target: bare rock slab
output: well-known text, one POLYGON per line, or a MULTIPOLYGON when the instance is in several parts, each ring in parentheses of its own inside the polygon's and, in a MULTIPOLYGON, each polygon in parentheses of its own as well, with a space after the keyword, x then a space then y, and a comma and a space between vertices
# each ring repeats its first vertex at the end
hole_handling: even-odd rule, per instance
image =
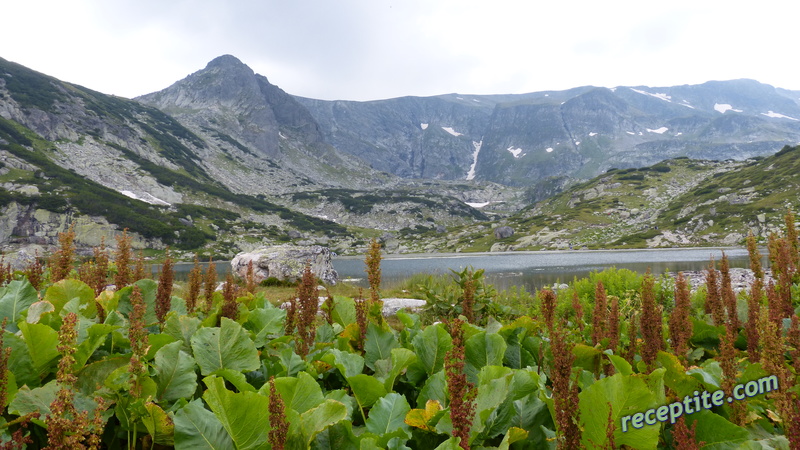
POLYGON ((289 244, 262 248, 249 252, 243 252, 236 255, 231 262, 232 272, 243 279, 246 275, 248 265, 252 260, 257 283, 271 277, 281 280, 295 281, 301 278, 305 265, 309 262, 312 271, 319 280, 328 284, 336 284, 339 276, 333 267, 330 250, 326 247, 316 245, 312 246, 298 246, 289 244))

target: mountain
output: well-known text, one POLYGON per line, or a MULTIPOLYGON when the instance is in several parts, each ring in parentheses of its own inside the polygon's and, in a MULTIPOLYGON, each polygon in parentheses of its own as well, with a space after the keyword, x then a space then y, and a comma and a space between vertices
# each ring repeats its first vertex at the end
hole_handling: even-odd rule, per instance
POLYGON ((667 247, 706 246, 740 246, 751 231, 763 244, 771 233, 782 233, 785 211, 800 209, 800 146, 787 146, 773 155, 738 161, 693 160, 684 157, 663 161, 653 166, 630 169, 614 169, 525 208, 513 215, 490 223, 455 227, 445 236, 429 233, 420 235, 408 251, 417 251, 421 248, 434 247, 447 251, 485 251, 667 247), (510 236, 496 236, 488 230, 498 227, 509 227, 515 232, 510 236))
POLYGON ((42 74, 0 58, 0 248, 54 245, 58 233, 75 223, 79 244, 90 247, 128 227, 138 248, 176 247, 220 256, 279 242, 328 245, 340 253, 361 253, 371 237, 380 237, 392 251, 491 250, 579 246, 684 244, 666 234, 660 242, 648 227, 675 230, 673 222, 699 224, 677 213, 670 202, 714 175, 746 165, 800 139, 800 94, 747 80, 711 82, 696 86, 587 88, 514 95, 447 95, 390 99, 370 102, 323 101, 289 95, 234 57, 227 54, 163 90, 133 100, 110 96, 42 74), (629 192, 607 205, 608 179, 629 192), (495 240, 492 227, 508 225, 518 231, 514 236, 495 240), (674 157, 688 157, 724 162, 698 162, 674 157), (650 170, 636 169, 668 159, 650 170), (597 211, 609 211, 602 221, 597 211))
POLYGON ((800 95, 751 80, 733 80, 672 87, 618 87, 613 89, 589 87, 521 95, 485 96, 451 94, 428 98, 410 97, 368 102, 327 101, 297 98, 317 121, 326 140, 340 150, 357 156, 377 168, 403 177, 484 180, 515 186, 529 186, 553 175, 585 180, 612 168, 642 167, 666 159, 683 156, 706 159, 742 159, 774 153, 784 145, 800 143, 800 95))
POLYGON ((223 255, 265 244, 287 242, 326 244, 343 253, 359 251, 377 231, 419 227, 434 229, 486 219, 486 215, 467 206, 462 200, 509 197, 507 188, 446 182, 437 186, 409 184, 395 176, 372 169, 361 160, 340 152, 323 141, 314 120, 302 105, 231 56, 214 59, 206 68, 165 90, 138 101, 105 95, 34 71, 0 58, 0 248, 54 245, 58 234, 74 223, 79 246, 97 246, 103 236, 109 244, 122 227, 131 230, 138 248, 162 248, 168 244, 183 250, 203 248, 208 254, 223 255), (299 193, 326 201, 302 202, 292 196, 299 193), (148 100, 174 115, 145 104, 148 100), (398 214, 410 219, 397 220, 398 214))

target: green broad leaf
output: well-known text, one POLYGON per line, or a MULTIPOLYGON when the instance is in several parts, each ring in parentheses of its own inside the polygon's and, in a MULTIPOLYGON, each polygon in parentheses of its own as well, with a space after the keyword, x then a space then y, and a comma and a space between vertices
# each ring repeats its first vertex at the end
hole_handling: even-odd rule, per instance
POLYGON ((16 324, 20 320, 22 312, 26 310, 35 302, 39 300, 38 293, 26 279, 24 280, 16 280, 9 282, 5 287, 0 287, 0 322, 7 317, 7 331, 14 333, 19 330, 16 324))
POLYGON ((513 402, 513 413, 510 422, 512 426, 532 431, 526 439, 526 448, 545 448, 546 438, 540 430, 542 426, 550 427, 554 427, 551 414, 546 404, 535 394, 530 394, 513 402))
POLYGON ((343 420, 327 428, 318 434, 314 439, 312 448, 319 450, 360 450, 359 439, 354 435, 351 421, 343 420))
POLYGON ((173 343, 177 341, 175 337, 166 334, 160 333, 151 333, 147 335, 147 340, 148 346, 147 351, 145 357, 146 360, 152 360, 157 352, 163 347, 169 344, 173 343))
POLYGON ((447 403, 448 396, 447 391, 446 379, 444 370, 442 369, 431 376, 426 380, 417 398, 417 405, 422 405, 431 400, 439 401, 443 405, 447 403))
POLYGON ((505 341, 500 334, 491 334, 481 331, 470 338, 466 341, 465 346, 466 371, 469 381, 475 383, 477 380, 478 371, 485 366, 501 366, 504 358, 506 347, 505 341))
POLYGON ((521 441, 525 440, 528 436, 529 432, 521 428, 516 427, 512 427, 508 429, 508 430, 500 444, 497 448, 499 450, 509 450, 511 444, 521 441))
POLYGON ((28 352, 33 363, 34 368, 40 377, 42 377, 49 373, 60 355, 57 349, 58 343, 58 333, 49 326, 41 324, 29 324, 25 322, 19 322, 19 326, 26 344, 28 352))
POLYGON ((83 367, 77 374, 77 380, 76 387, 78 391, 87 396, 93 397, 99 386, 104 386, 107 378, 116 370, 123 367, 127 367, 130 362, 130 356, 119 356, 117 357, 108 357, 96 362, 91 363, 83 367))
POLYGON ((405 348, 395 348, 391 350, 391 367, 388 373, 384 380, 384 386, 387 392, 391 392, 398 376, 406 370, 417 358, 413 351, 405 348))
POLYGON ((31 304, 27 311, 27 315, 26 320, 29 323, 39 323, 43 317, 48 317, 47 314, 54 313, 55 309, 54 305, 48 301, 42 300, 43 301, 38 301, 31 304))
MULTIPOLYGON (((475 399, 475 415, 470 434, 473 437, 482 432, 491 416, 506 399, 509 395, 509 391, 513 377, 513 373, 512 369, 499 366, 486 366, 482 368, 478 377, 479 381, 477 397, 475 399)), ((504 430, 511 426, 510 422, 497 425, 504 430)))
POLYGON ((575 357, 573 367, 580 367, 592 373, 598 373, 602 358, 602 352, 596 348, 583 344, 578 343, 574 345, 572 352, 575 357))
POLYGON ((280 375, 287 376, 293 376, 306 369, 306 363, 290 346, 280 351, 279 356, 280 362, 286 373, 280 373, 280 375))
POLYGON ((148 432, 152 437, 154 443, 162 445, 174 446, 174 425, 173 421, 162 408, 152 402, 148 402, 143 406, 148 413, 141 418, 148 432))
POLYGON ((193 450, 197 449, 226 450, 234 448, 234 443, 218 418, 210 411, 204 408, 201 399, 195 399, 174 413, 174 433, 175 449, 180 450, 193 450))
POLYGON ((723 376, 721 367, 718 361, 708 360, 701 367, 697 368, 689 369, 686 373, 703 383, 705 390, 711 392, 720 389, 722 376, 723 376))
POLYGON ((539 380, 539 376, 535 371, 523 369, 513 370, 512 388, 511 388, 512 400, 517 400, 535 392, 538 390, 539 380))
MULTIPOLYGON (((35 412, 39 412, 42 420, 48 414, 50 414, 50 405, 55 399, 60 388, 56 380, 52 380, 45 385, 32 389, 25 386, 19 388, 16 396, 9 405, 8 410, 10 414, 21 416, 35 412)), ((76 392, 73 398, 74 405, 77 411, 88 411, 90 418, 97 406, 92 397, 86 396, 79 392, 76 392)))
POLYGON ((336 367, 342 375, 343 377, 348 378, 362 373, 364 366, 364 358, 355 353, 345 352, 337 349, 333 349, 325 356, 333 359, 329 363, 336 367))
POLYGON ((325 400, 323 403, 299 415, 298 420, 292 420, 292 417, 288 417, 289 425, 287 444, 287 448, 293 448, 293 444, 299 448, 307 448, 311 442, 318 434, 327 428, 337 423, 346 419, 347 409, 343 404, 334 400, 325 400), (302 446, 297 446, 297 444, 302 444, 302 446))
POLYGON ((664 384, 675 392, 678 398, 683 398, 684 396, 692 394, 696 390, 702 390, 702 384, 695 378, 687 374, 684 368, 676 356, 660 350, 657 355, 657 360, 666 371, 664 377, 664 384))
MULTIPOLYGON (((325 399, 320 386, 312 376, 305 372, 299 372, 296 377, 283 377, 275 379, 275 385, 278 392, 281 396, 287 409, 291 409, 301 414, 321 404, 325 399)), ((269 383, 263 385, 259 393, 265 396, 269 396, 269 383)))
POLYGON ((504 365, 511 368, 520 369, 523 367, 523 360, 529 359, 529 355, 526 355, 527 351, 522 347, 520 337, 526 335, 526 329, 519 327, 521 328, 509 329, 501 329, 499 334, 501 334, 505 338, 507 345, 506 351, 504 357, 504 365))
POLYGON ((242 392, 248 391, 251 392, 258 392, 252 385, 247 382, 247 377, 241 372, 228 369, 222 369, 212 374, 224 379, 228 382, 232 384, 237 391, 242 392))
POLYGON ((341 296, 334 296, 334 310, 332 314, 332 318, 334 322, 339 324, 344 328, 346 328, 348 324, 356 323, 356 316, 354 300, 350 298, 341 296))
POLYGON ((626 376, 618 373, 610 377, 600 379, 579 394, 580 418, 583 425, 583 441, 587 448, 594 446, 604 446, 607 440, 606 433, 610 403, 615 429, 614 438, 617 445, 626 445, 636 448, 655 448, 658 442, 661 424, 651 425, 646 425, 638 429, 631 426, 628 421, 627 432, 622 431, 621 421, 622 417, 646 411, 664 404, 658 402, 658 395, 652 392, 648 386, 646 378, 635 375, 626 376))
POLYGON ((8 369, 15 374, 16 380, 19 386, 27 385, 29 387, 38 387, 41 383, 38 372, 35 367, 26 342, 23 338, 9 331, 4 331, 4 345, 8 348, 12 349, 8 362, 8 369))
POLYGON ((410 428, 404 421, 407 413, 411 410, 410 406, 404 396, 396 393, 390 393, 377 401, 371 409, 366 424, 366 429, 370 432, 374 433, 379 436, 391 433, 399 429, 405 432, 410 432, 410 428))
POLYGON ((82 368, 99 347, 105 343, 108 335, 118 327, 105 324, 93 324, 88 327, 86 339, 79 344, 74 355, 76 362, 72 370, 76 372, 82 368))
POLYGON ((5 398, 5 402, 0 405, 0 411, 4 411, 6 406, 8 406, 14 399, 18 391, 18 387, 16 381, 16 379, 13 372, 6 370, 5 376, 6 376, 5 398))
POLYGON ((718 347, 720 340, 720 336, 725 334, 725 330, 724 325, 714 326, 707 323, 694 317, 689 318, 693 324, 693 334, 690 341, 696 347, 701 346, 707 349, 712 349, 718 347))
POLYGON ((449 439, 443 442, 433 450, 461 450, 460 442, 460 438, 454 437, 450 437, 449 439))
MULTIPOLYGON (((155 302, 158 283, 150 279, 142 279, 133 284, 138 286, 141 292, 146 308, 144 317, 144 321, 147 326, 152 325, 158 322, 155 312, 155 302)), ((130 295, 134 286, 127 286, 115 293, 117 304, 117 310, 127 319, 132 311, 132 307, 130 301, 130 295)))
POLYGON ((691 429, 693 423, 697 422, 695 433, 696 442, 704 442, 703 449, 718 450, 736 449, 741 444, 750 438, 750 433, 745 429, 735 425, 724 418, 708 410, 702 410, 696 413, 685 416, 687 426, 691 429))
POLYGON ((221 378, 211 375, 203 380, 207 387, 203 398, 221 423, 234 443, 237 449, 249 449, 264 448, 268 441, 268 434, 270 427, 268 410, 269 398, 254 392, 233 393, 225 388, 225 381, 221 378))
POLYGON ((261 367, 257 349, 244 328, 236 322, 226 318, 222 318, 221 327, 203 328, 197 331, 191 339, 191 344, 195 360, 200 368, 202 375, 208 375, 222 369, 228 369, 240 371, 252 371, 261 367))
POLYGON ((21 416, 35 412, 40 413, 42 420, 50 411, 50 405, 55 399, 59 387, 56 381, 53 380, 43 386, 31 389, 26 386, 20 387, 14 400, 9 403, 8 410, 10 414, 21 416))
POLYGON ((182 350, 183 342, 177 341, 164 346, 156 352, 153 365, 155 372, 154 380, 157 386, 157 398, 162 401, 173 401, 182 398, 191 398, 197 387, 197 376, 195 370, 196 365, 193 357, 182 350))
POLYGON ((253 338, 256 348, 262 348, 269 342, 271 338, 279 336, 284 333, 284 323, 286 319, 286 311, 278 308, 265 308, 252 310, 244 327, 252 333, 253 338))
POLYGON ((365 374, 361 374, 348 378, 347 380, 356 399, 361 408, 366 408, 370 407, 381 398, 385 396, 387 392, 384 386, 380 381, 373 377, 365 374))
POLYGON ((429 376, 443 369, 445 356, 448 351, 452 348, 452 338, 441 323, 427 327, 413 338, 412 344, 419 363, 427 374, 429 376))
POLYGON ((365 363, 370 369, 375 370, 375 362, 379 360, 390 358, 392 349, 398 347, 399 343, 394 334, 391 330, 384 329, 370 322, 368 326, 365 341, 365 363))
POLYGON ((97 313, 94 290, 82 281, 73 279, 64 279, 50 286, 45 293, 44 299, 54 305, 56 315, 60 314, 63 308, 70 302, 77 299, 79 313, 85 317, 90 318, 95 317, 97 313))
POLYGON ((357 402, 353 396, 349 395, 349 393, 343 389, 336 389, 338 390, 328 391, 325 395, 325 399, 330 399, 338 401, 342 403, 346 406, 347 410, 347 417, 352 417, 354 411, 357 406, 357 402))
POLYGON ((162 334, 168 335, 183 343, 181 349, 182 350, 190 354, 192 353, 191 342, 191 337, 197 332, 200 327, 201 321, 197 317, 182 315, 169 315, 165 323, 164 329, 162 334))
POLYGON ((633 370, 631 364, 626 360, 620 356, 612 354, 614 353, 610 349, 603 352, 609 359, 611 363, 614 367, 617 373, 625 376, 633 374, 633 370))

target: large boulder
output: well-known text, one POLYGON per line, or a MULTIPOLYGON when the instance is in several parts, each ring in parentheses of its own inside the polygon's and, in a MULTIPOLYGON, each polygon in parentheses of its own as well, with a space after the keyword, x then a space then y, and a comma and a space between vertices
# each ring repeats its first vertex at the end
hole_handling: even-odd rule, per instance
POLYGON ((271 277, 281 280, 295 281, 301 278, 305 265, 310 262, 312 272, 320 281, 330 284, 336 284, 339 277, 332 264, 330 250, 326 247, 316 245, 312 246, 281 245, 262 248, 249 252, 243 252, 236 255, 231 262, 233 274, 245 278, 248 265, 252 260, 256 279, 258 282, 271 277))
POLYGON ((513 228, 509 226, 501 226, 494 229, 494 234, 496 239, 504 239, 513 236, 514 232, 513 228))

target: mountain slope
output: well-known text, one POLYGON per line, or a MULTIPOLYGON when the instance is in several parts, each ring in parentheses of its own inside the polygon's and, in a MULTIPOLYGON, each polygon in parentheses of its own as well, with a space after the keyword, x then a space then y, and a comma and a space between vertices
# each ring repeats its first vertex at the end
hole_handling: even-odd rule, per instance
POLYGON ((326 139, 340 150, 358 156, 376 167, 403 177, 486 180, 515 186, 529 186, 551 176, 588 179, 613 167, 639 167, 682 156, 704 159, 742 159, 771 153, 785 145, 793 145, 800 141, 800 96, 751 80, 712 81, 695 86, 594 88, 590 86, 557 92, 544 92, 513 96, 481 96, 453 94, 426 98, 410 97, 369 102, 324 101, 298 98, 318 122, 326 139))

